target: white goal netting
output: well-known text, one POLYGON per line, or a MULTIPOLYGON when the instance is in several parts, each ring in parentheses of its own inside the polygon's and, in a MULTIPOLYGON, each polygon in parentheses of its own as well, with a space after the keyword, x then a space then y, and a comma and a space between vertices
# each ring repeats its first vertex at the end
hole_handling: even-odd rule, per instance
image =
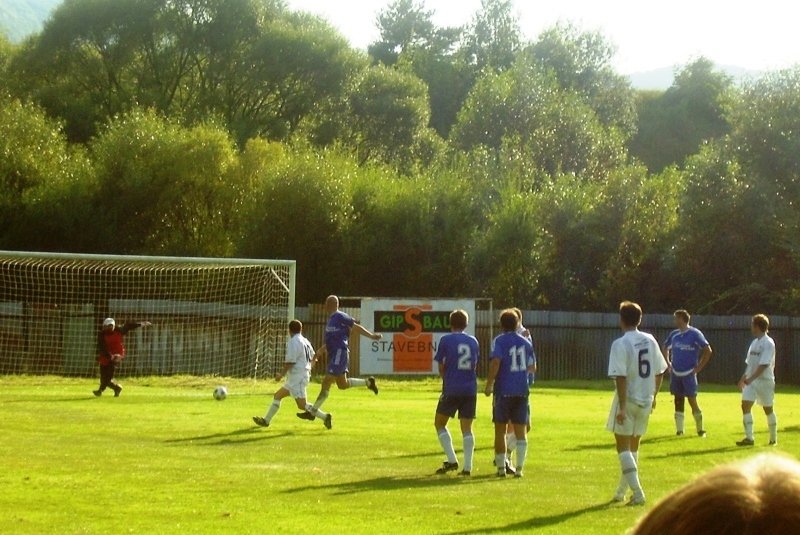
POLYGON ((169 375, 179 374, 261 378, 270 377, 282 366, 287 336, 287 325, 294 313, 295 261, 53 254, 0 251, 0 374, 51 374, 89 377, 96 374, 97 335, 104 318, 113 317, 119 327, 127 322, 150 321, 152 325, 131 331, 125 337, 126 358, 117 371, 118 376, 169 375))

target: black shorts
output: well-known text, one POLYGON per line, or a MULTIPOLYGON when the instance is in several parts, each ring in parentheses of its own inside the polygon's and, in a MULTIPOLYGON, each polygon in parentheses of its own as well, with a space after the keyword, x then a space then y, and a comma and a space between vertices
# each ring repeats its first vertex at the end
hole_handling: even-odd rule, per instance
POLYGON ((527 424, 530 418, 529 400, 527 396, 504 396, 502 397, 494 396, 493 401, 493 423, 505 423, 509 422, 520 425, 527 424))
POLYGON ((441 394, 437 407, 436 412, 452 418, 458 413, 459 419, 475 419, 476 415, 477 395, 466 395, 450 396, 441 394))

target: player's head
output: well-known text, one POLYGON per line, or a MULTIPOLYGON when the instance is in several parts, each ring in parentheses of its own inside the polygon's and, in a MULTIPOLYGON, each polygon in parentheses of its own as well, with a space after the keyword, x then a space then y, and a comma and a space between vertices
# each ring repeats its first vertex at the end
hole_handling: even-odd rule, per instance
POLYGON ((763 454, 741 463, 730 464, 713 469, 664 498, 639 522, 631 535, 663 535, 677 533, 684 535, 743 535, 757 534, 786 535, 800 533, 800 465, 796 461, 770 454, 763 454))
POLYGON ((769 320, 767 316, 763 314, 757 314, 752 317, 751 325, 751 329, 754 335, 758 336, 766 333, 769 329, 769 320))
POLYGON ((290 321, 288 326, 290 334, 294 335, 302 332, 302 323, 298 320, 295 319, 290 321))
POLYGON ((517 316, 520 324, 522 324, 523 316, 522 310, 517 307, 513 307, 509 310, 512 310, 517 316))
POLYGON ((115 328, 115 321, 113 318, 107 317, 103 322, 102 327, 104 331, 109 332, 114 330, 115 328))
POLYGON ((458 309, 450 312, 449 318, 450 326, 452 331, 463 331, 467 327, 469 319, 468 313, 462 309, 458 309))
POLYGON ((676 326, 680 328, 685 328, 689 324, 691 316, 687 311, 683 309, 678 309, 673 314, 675 321, 676 326))
POLYGON ((335 295, 331 295, 326 298, 325 307, 327 312, 332 314, 334 312, 338 310, 339 306, 339 298, 335 295))
POLYGON ((623 326, 629 328, 636 327, 640 324, 642 316, 642 309, 638 304, 630 301, 623 301, 619 307, 620 321, 623 326))
POLYGON ((500 322, 501 326, 505 332, 516 332, 519 324, 519 319, 516 313, 511 309, 505 309, 500 316, 500 322))

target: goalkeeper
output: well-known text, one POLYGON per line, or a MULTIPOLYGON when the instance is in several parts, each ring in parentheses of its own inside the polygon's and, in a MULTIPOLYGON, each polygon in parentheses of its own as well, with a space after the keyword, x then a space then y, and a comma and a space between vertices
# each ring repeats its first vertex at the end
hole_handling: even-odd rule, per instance
POLYGON ((117 329, 114 318, 107 318, 103 321, 102 330, 98 333, 97 344, 97 359, 100 369, 100 384, 98 390, 93 391, 94 395, 100 397, 106 388, 111 388, 114 392, 115 397, 119 397, 123 387, 113 381, 116 365, 125 358, 125 349, 123 343, 124 335, 137 328, 152 325, 149 321, 127 323, 117 329))

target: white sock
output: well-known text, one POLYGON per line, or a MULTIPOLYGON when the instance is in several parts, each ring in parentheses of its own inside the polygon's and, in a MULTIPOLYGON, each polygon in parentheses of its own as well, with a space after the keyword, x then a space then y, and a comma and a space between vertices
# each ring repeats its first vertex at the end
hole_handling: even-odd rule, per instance
POLYGON ((457 458, 455 453, 451 435, 448 430, 445 428, 438 431, 438 438, 441 445, 447 458, 448 462, 453 463, 457 462, 457 458))
POLYGON ((315 415, 314 416, 323 420, 323 423, 326 418, 327 418, 328 414, 328 413, 324 412, 320 409, 311 407, 311 411, 307 408, 308 411, 315 415))
POLYGON ((471 471, 472 469, 473 456, 475 447, 475 439, 473 433, 463 434, 463 443, 464 461, 464 465, 463 470, 467 471, 471 471))
POLYGON ((685 429, 684 421, 685 419, 685 414, 682 412, 675 412, 674 416, 676 427, 676 431, 679 433, 684 433, 685 429))
POLYGON ((767 418, 768 426, 769 430, 770 442, 777 442, 777 415, 773 412, 769 414, 768 413, 767 418))
POLYGON ((519 473, 523 470, 526 457, 528 444, 526 439, 517 439, 516 444, 516 452, 517 456, 516 469, 519 473))
POLYGON ((348 378, 347 382, 349 387, 360 386, 365 386, 368 384, 367 383, 366 379, 358 378, 348 378))
POLYGON ((511 460, 513 454, 516 449, 517 445, 517 438, 515 432, 511 432, 506 434, 506 455, 507 459, 511 460))
MULTIPOLYGON (((617 494, 625 495, 628 489, 628 481, 624 474, 621 474, 619 485, 618 484, 617 494)), ((630 452, 638 468, 638 451, 636 452, 630 452)))
POLYGON ((635 494, 641 494, 642 490, 638 475, 638 468, 637 463, 633 455, 630 451, 623 451, 618 454, 622 472, 630 488, 633 490, 635 494))
POLYGON ((308 411, 315 415, 316 412, 327 399, 329 395, 329 390, 322 390, 315 401, 313 405, 313 410, 308 411))
POLYGON ((498 474, 505 474, 505 465, 504 465, 506 458, 506 453, 495 453, 495 466, 496 464, 498 474))
POLYGON ((750 440, 754 440, 753 427, 753 417, 751 413, 743 414, 743 424, 746 438, 750 440))
POLYGON ((264 419, 269 424, 271 420, 275 415, 278 411, 280 407, 281 401, 274 398, 268 410, 264 419))
POLYGON ((698 433, 704 430, 703 423, 703 415, 702 411, 696 411, 698 412, 693 412, 693 416, 696 424, 696 428, 698 433))

